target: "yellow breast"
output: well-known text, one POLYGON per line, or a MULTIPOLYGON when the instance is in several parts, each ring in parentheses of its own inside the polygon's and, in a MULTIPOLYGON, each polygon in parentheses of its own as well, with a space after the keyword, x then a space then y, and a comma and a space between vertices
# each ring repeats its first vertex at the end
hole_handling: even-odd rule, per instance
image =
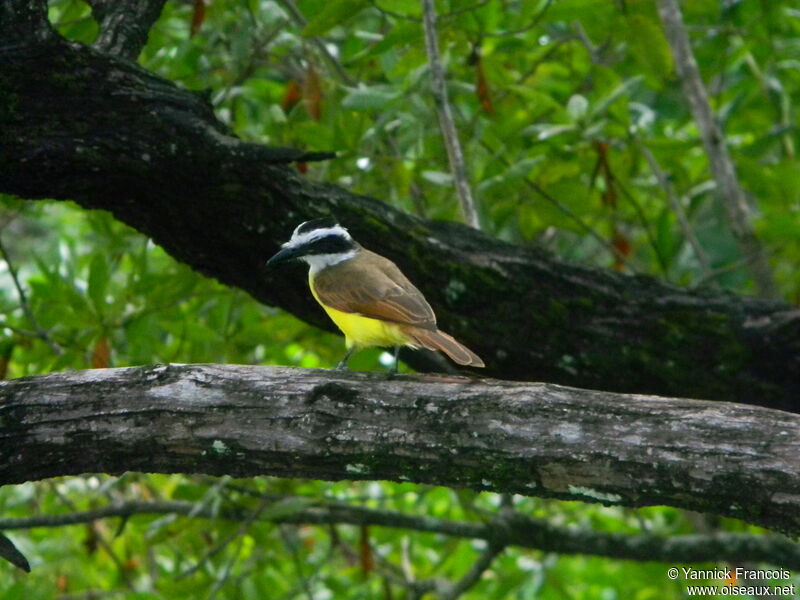
POLYGON ((384 347, 400 346, 408 344, 409 338, 402 333, 397 325, 353 313, 346 313, 327 306, 321 302, 314 288, 313 279, 309 274, 309 283, 311 291, 317 301, 346 337, 346 345, 348 349, 352 347, 361 348, 377 346, 384 347))

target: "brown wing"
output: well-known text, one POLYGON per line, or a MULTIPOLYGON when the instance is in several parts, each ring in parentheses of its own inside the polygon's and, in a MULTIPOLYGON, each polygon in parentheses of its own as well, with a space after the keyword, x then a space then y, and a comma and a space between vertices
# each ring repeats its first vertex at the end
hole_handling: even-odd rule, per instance
POLYGON ((319 298, 325 305, 347 313, 356 313, 368 317, 405 324, 432 330, 436 330, 436 319, 433 311, 420 291, 407 279, 393 262, 368 250, 361 250, 356 257, 320 272, 314 279, 314 288, 319 298))

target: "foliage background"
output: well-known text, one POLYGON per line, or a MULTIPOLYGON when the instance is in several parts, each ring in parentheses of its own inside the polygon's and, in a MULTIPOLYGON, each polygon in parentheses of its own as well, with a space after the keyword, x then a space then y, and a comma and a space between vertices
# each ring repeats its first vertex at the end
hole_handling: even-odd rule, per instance
MULTIPOLYGON (((648 0, 438 1, 440 42, 448 71, 449 89, 484 230, 516 244, 539 244, 572 261, 658 277, 681 286, 713 285, 745 295, 754 291, 709 175, 707 162, 678 83, 653 1, 648 0), (683 228, 667 194, 673 194, 689 224, 683 228), (666 187, 646 157, 648 150, 667 179, 666 187)), ((194 90, 209 90, 218 115, 242 138, 269 144, 339 152, 338 160, 302 166, 308 177, 336 183, 432 219, 460 219, 431 97, 419 2, 415 0, 217 0, 212 3, 169 1, 139 60, 142 66, 194 90)), ((85 211, 65 203, 27 202, 3 196, 0 208, 0 239, 9 259, 0 266, 0 375, 11 378, 58 370, 168 362, 216 362, 329 367, 340 358, 342 341, 189 270, 139 234, 102 213, 85 211), (26 314, 7 265, 17 269, 31 315, 26 314), (53 344, 34 335, 43 330, 53 344)), ((134 517, 117 536, 115 522, 9 534, 34 564, 31 576, 0 563, 0 598, 403 598, 405 591, 386 582, 381 572, 407 562, 416 577, 460 577, 482 549, 476 545, 403 530, 229 524, 176 517, 134 517), (197 573, 179 576, 199 561, 197 573)), ((800 11, 791 0, 692 0, 683 6, 697 59, 745 189, 751 194, 755 224, 783 298, 800 303, 800 173, 796 159, 800 40, 800 11)), ((683 598, 684 584, 666 579, 665 566, 511 549, 499 558, 468 598, 683 598)), ((129 474, 117 478, 101 475, 33 483, 0 489, 0 514, 7 517, 85 509, 120 499, 184 499, 216 507, 231 499, 259 504, 227 479, 129 474)), ((261 479, 237 483, 258 492, 333 499, 462 520, 484 520, 499 506, 498 496, 411 485, 331 483, 261 479)), ((686 533, 713 526, 699 517, 668 508, 631 510, 517 497, 517 509, 552 521, 618 532, 686 533)), ((53 0, 49 16, 64 36, 88 44, 98 32, 87 5, 76 0, 53 0)), ((382 370, 379 350, 358 354, 351 367, 382 370)), ((726 520, 712 525, 742 531, 741 523, 726 520)))

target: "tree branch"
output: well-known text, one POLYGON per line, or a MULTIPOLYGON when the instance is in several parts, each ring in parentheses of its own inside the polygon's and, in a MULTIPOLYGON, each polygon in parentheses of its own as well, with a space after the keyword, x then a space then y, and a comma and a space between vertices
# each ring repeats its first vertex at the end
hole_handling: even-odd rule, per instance
POLYGON ((440 600, 455 600, 479 582, 485 571, 489 569, 495 558, 505 550, 505 546, 488 543, 484 550, 470 568, 458 581, 453 584, 446 585, 439 595, 440 600))
POLYGON ((663 190, 671 209, 675 215, 682 233, 694 252, 702 271, 704 278, 708 277, 711 272, 711 265, 707 255, 703 249, 693 230, 686 214, 679 200, 675 195, 672 187, 667 176, 661 168, 656 159, 648 147, 641 142, 638 138, 634 138, 638 150, 645 158, 659 185, 663 190))
MULTIPOLYGON (((706 290, 689 292, 650 279, 569 265, 537 249, 515 247, 460 225, 430 222, 405 214, 378 201, 333 186, 314 183, 277 162, 313 158, 296 150, 272 148, 240 141, 215 118, 208 101, 129 62, 55 38, 39 46, 22 45, 5 50, 1 64, 0 191, 28 198, 72 199, 85 208, 109 210, 122 221, 151 237, 175 258, 228 285, 239 287, 265 303, 281 306, 310 323, 332 330, 333 326, 309 293, 303 269, 278 273, 263 271, 263 263, 300 221, 333 212, 362 244, 396 261, 432 303, 443 328, 475 350, 487 363, 486 374, 505 379, 542 380, 595 389, 729 400, 800 411, 800 316, 789 305, 747 299, 706 290)), ((430 363, 417 356, 409 359, 417 369, 430 369, 430 363)))
POLYGON ((4 0, 0 5, 0 53, 22 46, 35 46, 55 35, 47 18, 47 2, 43 0, 4 0))
POLYGON ((430 376, 406 376, 393 380, 361 373, 338 373, 316 370, 210 365, 187 365, 80 371, 0 382, 0 484, 88 472, 201 472, 242 477, 260 474, 325 479, 388 479, 631 506, 663 504, 740 518, 755 524, 800 533, 800 417, 787 413, 733 404, 620 395, 548 385, 430 376))
POLYGON ((676 66, 682 88, 689 102, 691 111, 697 124, 717 188, 717 192, 726 209, 731 229, 747 261, 761 296, 766 297, 775 297, 777 293, 769 266, 752 224, 746 196, 738 181, 734 164, 729 153, 722 130, 712 111, 683 21, 677 0, 658 0, 658 9, 676 66))
POLYGON ((127 0, 123 3, 116 0, 87 0, 92 9, 93 14, 99 25, 100 32, 94 45, 98 50, 124 58, 135 60, 146 43, 150 29, 160 15, 164 4, 166 0, 127 0))
POLYGON ((440 57, 436 26, 436 14, 433 0, 421 0, 423 12, 423 25, 425 36, 425 44, 431 76, 431 85, 440 127, 445 144, 454 180, 455 187, 459 197, 461 212, 465 223, 476 229, 480 229, 479 219, 468 180, 462 149, 454 123, 447 92, 444 70, 440 57))
POLYGON ((1 533, 0 534, 0 557, 26 572, 30 572, 30 566, 28 561, 24 555, 18 550, 11 540, 1 533))
MULTIPOLYGON (((603 532, 573 527, 554 526, 543 520, 515 513, 509 517, 508 547, 512 546, 562 554, 581 554, 640 561, 681 562, 764 562, 795 570, 800 569, 800 545, 778 535, 732 533, 694 534, 667 536, 644 533, 631 535, 603 532)), ((365 525, 439 534, 447 537, 491 541, 495 534, 490 523, 462 522, 395 511, 347 505, 342 502, 323 502, 314 498, 315 506, 287 514, 260 516, 257 521, 305 525, 365 525)), ((193 518, 222 519, 237 522, 247 522, 253 515, 252 506, 226 503, 217 510, 185 501, 126 501, 88 510, 56 515, 39 515, 21 518, 0 518, 0 529, 8 531, 43 527, 51 528, 88 523, 107 518, 129 519, 137 515, 177 514, 193 518)), ((311 500, 301 496, 282 498, 288 502, 311 500)))
MULTIPOLYGON (((328 64, 332 73, 345 85, 354 87, 357 83, 349 74, 341 64, 338 58, 332 54, 325 44, 323 40, 316 36, 312 36, 311 41, 328 64)), ((280 0, 280 2, 287 10, 291 18, 301 27, 305 27, 308 23, 304 16, 293 0, 280 0)))

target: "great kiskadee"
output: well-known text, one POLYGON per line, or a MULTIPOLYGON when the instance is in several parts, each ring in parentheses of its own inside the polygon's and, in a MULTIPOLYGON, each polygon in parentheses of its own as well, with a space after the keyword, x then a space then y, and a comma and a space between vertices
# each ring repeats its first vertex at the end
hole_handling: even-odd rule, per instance
POLYGON ((409 281, 392 261, 364 248, 351 237, 346 229, 330 217, 303 222, 295 229, 290 240, 282 245, 282 249, 267 261, 268 267, 292 259, 302 260, 309 265, 309 284, 312 294, 345 336, 347 352, 337 368, 346 368, 347 361, 355 350, 374 346, 395 348, 395 359, 400 346, 442 351, 457 364, 474 367, 484 367, 483 361, 473 352, 447 334, 438 329, 434 312, 420 291, 409 281))

